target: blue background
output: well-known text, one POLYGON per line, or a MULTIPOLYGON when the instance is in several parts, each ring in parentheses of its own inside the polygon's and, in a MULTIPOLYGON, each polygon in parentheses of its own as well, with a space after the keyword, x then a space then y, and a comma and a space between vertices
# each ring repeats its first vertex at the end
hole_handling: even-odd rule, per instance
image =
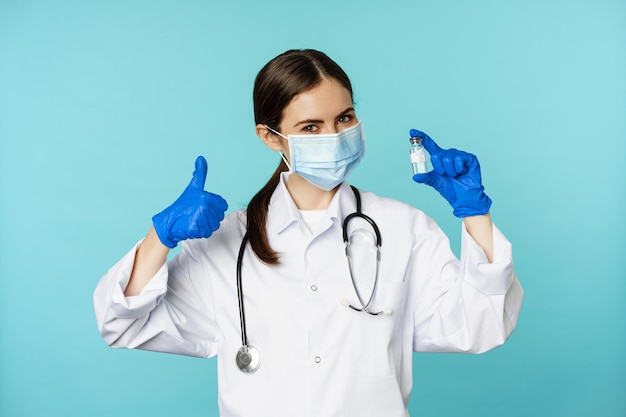
POLYGON ((191 177, 195 155, 204 154, 209 162, 207 189, 225 196, 232 210, 241 208, 263 184, 280 160, 255 137, 251 97, 254 77, 263 64, 286 49, 311 47, 325 51, 347 70, 355 87, 358 116, 365 122, 369 153, 350 181, 363 188, 413 204, 437 219, 458 252, 460 224, 434 190, 412 183, 408 155, 408 130, 413 127, 426 131, 444 147, 457 147, 479 155, 486 189, 494 201, 493 220, 514 244, 516 269, 527 294, 517 330, 505 346, 479 356, 416 354, 411 412, 415 416, 626 416, 625 256, 626 50, 626 2, 617 0, 417 1, 99 1, 0 1, 0 416, 205 416, 217 414, 216 361, 108 348, 97 333, 91 296, 99 277, 148 231, 151 216, 175 199, 191 177))

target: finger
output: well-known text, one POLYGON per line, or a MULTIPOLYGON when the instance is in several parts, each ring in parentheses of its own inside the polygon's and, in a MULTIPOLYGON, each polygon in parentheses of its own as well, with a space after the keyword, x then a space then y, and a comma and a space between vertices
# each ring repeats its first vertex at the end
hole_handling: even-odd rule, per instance
POLYGON ((202 214, 207 224, 211 231, 216 231, 219 227, 220 223, 224 218, 227 205, 224 199, 220 195, 204 192, 202 196, 203 207, 202 214))
POLYGON ((429 171, 431 172, 420 174, 414 174, 413 179, 415 182, 425 184, 434 187, 440 177, 433 171, 429 171))
POLYGON ((442 155, 440 154, 431 154, 431 162, 433 166, 433 172, 434 172, 439 175, 445 175, 445 170, 443 166, 442 159, 442 155))
POLYGON ((479 168, 478 160, 475 155, 463 151, 455 150, 456 153, 455 158, 455 168, 458 174, 461 175, 465 174, 479 168))
POLYGON ((211 209, 206 211, 204 214, 207 224, 211 231, 211 232, 215 231, 219 228, 221 220, 224 218, 224 213, 221 211, 216 209, 216 207, 211 207, 211 209))
POLYGON ((213 200, 218 207, 224 212, 228 209, 228 204, 219 194, 207 193, 213 197, 213 200))
POLYGON ((209 221, 206 214, 204 210, 200 210, 195 214, 193 222, 190 225, 189 232, 191 238, 196 238, 209 237, 212 232, 209 221))
POLYGON ((207 164, 206 159, 202 156, 198 156, 195 162, 195 169, 191 180, 188 186, 189 187, 201 190, 203 190, 205 185, 207 173, 207 164))
POLYGON ((466 153, 466 157, 465 164, 469 172, 479 169, 480 169, 480 167, 478 159, 474 154, 466 153))
POLYGON ((466 174, 469 170, 468 166, 469 162, 470 162, 466 156, 461 154, 454 157, 454 168, 457 174, 458 175, 462 175, 466 174))
POLYGON ((221 197, 211 194, 211 202, 208 206, 208 208, 210 212, 216 219, 219 222, 224 219, 225 215, 225 210, 223 210, 220 202, 214 197, 218 197, 221 201, 221 197))
POLYGON ((422 143, 424 147, 431 155, 440 151, 441 149, 430 136, 423 132, 416 129, 410 129, 410 137, 418 137, 422 138, 422 143))
POLYGON ((454 158, 454 154, 452 153, 446 153, 442 158, 442 162, 443 168, 445 172, 445 175, 451 178, 455 178, 457 175, 455 168, 454 158))

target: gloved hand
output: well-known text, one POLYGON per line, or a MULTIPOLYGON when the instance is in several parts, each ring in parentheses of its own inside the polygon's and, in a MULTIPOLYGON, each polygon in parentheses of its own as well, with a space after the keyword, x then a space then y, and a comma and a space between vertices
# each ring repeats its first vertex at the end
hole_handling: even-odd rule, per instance
POLYGON ((195 162, 195 169, 190 183, 179 197, 173 204, 152 218, 153 224, 161 243, 170 248, 174 248, 180 240, 198 238, 206 238, 219 228, 220 222, 224 218, 224 214, 228 207, 227 203, 221 196, 204 191, 207 169, 207 163, 204 157, 198 156, 195 162))
POLYGON ((413 181, 426 184, 437 190, 450 204, 454 209, 453 214, 457 217, 461 218, 478 215, 483 215, 489 212, 492 201, 485 193, 481 181, 480 167, 476 156, 456 149, 442 149, 425 133, 411 128, 410 133, 411 137, 421 137, 423 146, 430 153, 433 170, 427 173, 413 175, 413 181))

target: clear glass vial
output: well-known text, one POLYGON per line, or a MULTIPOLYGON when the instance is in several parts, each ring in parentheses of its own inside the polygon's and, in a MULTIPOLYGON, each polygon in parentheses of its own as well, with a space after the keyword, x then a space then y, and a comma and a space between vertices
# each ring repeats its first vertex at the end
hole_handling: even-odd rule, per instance
POLYGON ((424 173, 428 172, 427 157, 426 151, 422 144, 422 137, 410 137, 410 155, 413 172, 413 174, 424 173))

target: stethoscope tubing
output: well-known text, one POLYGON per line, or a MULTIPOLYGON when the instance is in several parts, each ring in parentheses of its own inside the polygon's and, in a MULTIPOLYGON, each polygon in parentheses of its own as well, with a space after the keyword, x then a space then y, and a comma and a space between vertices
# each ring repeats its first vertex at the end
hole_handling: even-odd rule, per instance
MULTIPOLYGON (((358 299, 362 307, 358 308, 347 302, 345 305, 354 310, 360 312, 364 312, 375 316, 383 314, 390 314, 385 310, 377 312, 370 311, 369 308, 375 296, 378 284, 381 254, 382 238, 378 227, 372 218, 362 213, 360 195, 356 187, 351 186, 356 198, 356 212, 352 213, 345 218, 342 227, 342 231, 349 271, 352 284, 358 299), (352 267, 348 229, 349 222, 355 218, 361 218, 368 222, 372 227, 375 233, 376 237, 377 254, 376 259, 376 271, 373 288, 370 297, 366 303, 364 302, 355 280, 352 267)), ((241 332, 242 345, 237 353, 236 360, 237 365, 242 372, 251 373, 256 371, 260 363, 258 351, 252 346, 248 345, 248 341, 245 314, 243 291, 242 286, 242 263, 248 238, 247 231, 242 239, 237 259, 237 267, 236 276, 241 332)))
POLYGON ((243 346, 248 346, 246 324, 242 285, 242 263, 246 245, 248 238, 247 231, 243 237, 241 245, 239 250, 237 262, 237 289, 239 308, 240 321, 242 341, 243 346))
POLYGON ((383 312, 372 312, 368 309, 374 298, 377 288, 378 282, 382 240, 381 234, 375 221, 370 217, 362 213, 360 193, 356 187, 351 186, 356 199, 356 212, 352 213, 345 218, 342 225, 342 232, 351 280, 358 299, 362 307, 358 308, 350 304, 347 305, 354 310, 366 312, 372 315, 379 315, 383 312), (365 303, 359 290, 355 280, 352 267, 350 245, 348 235, 348 226, 350 221, 356 218, 360 218, 368 222, 375 232, 377 249, 376 266, 376 273, 373 288, 370 297, 365 303))

